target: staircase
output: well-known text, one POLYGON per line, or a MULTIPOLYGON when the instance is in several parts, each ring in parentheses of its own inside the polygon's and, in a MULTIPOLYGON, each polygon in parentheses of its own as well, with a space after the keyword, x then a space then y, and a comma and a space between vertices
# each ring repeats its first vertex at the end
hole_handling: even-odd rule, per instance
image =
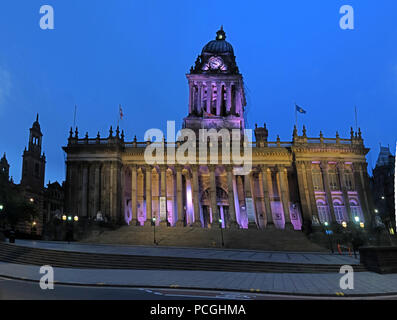
MULTIPOLYGON (((333 264, 309 264, 287 263, 250 261, 236 260, 174 257, 112 254, 104 254, 54 250, 26 247, 14 244, 0 243, 0 261, 8 263, 34 265, 38 266, 49 265, 53 267, 68 268, 91 269, 110 269, 169 270, 219 271, 228 272, 256 272, 279 273, 335 273, 339 272, 341 266, 333 264)), ((358 264, 353 266, 356 272, 366 271, 363 266, 358 264)))
MULTIPOLYGON (((203 248, 222 248, 222 234, 219 228, 209 229, 182 227, 156 227, 156 229, 150 226, 144 227, 123 226, 116 230, 90 230, 89 235, 80 241, 90 243, 115 244, 144 245, 154 245, 154 231, 158 247, 159 246, 198 247, 203 248)), ((274 251, 328 252, 328 250, 322 246, 310 241, 301 231, 270 229, 259 230, 255 229, 222 229, 224 244, 223 248, 274 251)))

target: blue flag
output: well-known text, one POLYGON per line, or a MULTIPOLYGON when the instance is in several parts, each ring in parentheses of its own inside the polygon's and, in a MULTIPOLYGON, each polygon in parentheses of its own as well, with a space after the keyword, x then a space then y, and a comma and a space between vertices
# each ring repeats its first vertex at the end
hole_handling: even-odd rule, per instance
POLYGON ((295 105, 296 107, 296 111, 303 114, 306 114, 306 111, 302 108, 297 105, 295 105))

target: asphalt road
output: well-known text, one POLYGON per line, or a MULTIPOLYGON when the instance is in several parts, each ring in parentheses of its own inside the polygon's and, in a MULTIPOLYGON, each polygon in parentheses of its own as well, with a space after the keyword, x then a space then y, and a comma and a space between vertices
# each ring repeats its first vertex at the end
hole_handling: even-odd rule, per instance
MULTIPOLYGON (((55 284, 54 290, 41 290, 39 283, 28 281, 8 279, 0 277, 0 300, 281 300, 296 300, 319 299, 331 300, 328 296, 323 298, 315 297, 285 296, 253 293, 247 293, 212 291, 191 290, 168 288, 151 289, 139 288, 97 287, 99 286, 74 286, 55 284)), ((367 299, 397 300, 397 296, 390 296, 388 297, 372 297, 367 299)), ((342 299, 336 297, 333 299, 342 299)))

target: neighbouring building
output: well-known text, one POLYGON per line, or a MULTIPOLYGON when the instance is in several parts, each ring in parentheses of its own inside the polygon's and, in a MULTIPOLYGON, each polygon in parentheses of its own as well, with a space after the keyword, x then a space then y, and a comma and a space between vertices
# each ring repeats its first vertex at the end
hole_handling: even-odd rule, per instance
MULTIPOLYGON (((67 212, 82 217, 94 219, 99 212, 113 221, 142 226, 149 224, 156 218, 155 223, 175 227, 191 226, 201 228, 213 227, 240 228, 256 227, 263 229, 272 227, 301 229, 303 221, 314 223, 353 221, 356 216, 369 227, 373 216, 374 209, 369 186, 366 157, 369 150, 364 144, 361 131, 355 132, 351 129, 350 138, 341 138, 338 133, 333 137, 324 137, 321 131, 318 137, 308 137, 304 126, 301 134, 295 127, 292 132, 292 140, 268 141, 268 127, 264 126, 254 126, 255 141, 249 143, 252 148, 252 169, 248 175, 240 175, 233 164, 204 164, 195 160, 184 164, 160 163, 148 164, 144 157, 145 149, 152 141, 126 141, 124 131, 110 129, 108 136, 90 138, 88 134, 80 138, 78 128, 71 129, 67 145, 63 148, 67 155, 66 165, 65 202, 67 212)), ((238 69, 232 45, 226 41, 226 35, 222 28, 217 33, 216 39, 206 44, 187 76, 189 96, 187 115, 182 126, 197 132, 201 129, 238 129, 243 134, 246 124, 244 117, 246 103, 243 77, 238 69)), ((171 158, 168 147, 182 144, 163 141, 166 151, 166 159, 171 158)))
POLYGON ((63 213, 64 201, 64 194, 63 187, 58 182, 50 183, 45 187, 44 185, 46 158, 44 153, 42 153, 42 138, 43 136, 39 122, 39 116, 37 115, 36 119, 29 131, 28 147, 23 151, 22 174, 20 184, 14 184, 9 178, 9 170, 10 166, 6 158, 5 153, 0 162, 0 174, 10 183, 10 187, 15 188, 25 197, 25 199, 35 205, 38 211, 39 217, 33 222, 20 223, 17 227, 18 231, 25 233, 33 233, 39 235, 42 233, 43 225, 51 219, 55 214, 59 215, 63 213))
POLYGON ((395 231, 396 224, 395 209, 394 176, 395 178, 395 158, 390 151, 389 147, 384 147, 380 146, 380 151, 376 165, 373 170, 372 185, 372 189, 375 207, 383 221, 384 224, 389 228, 393 227, 395 231))

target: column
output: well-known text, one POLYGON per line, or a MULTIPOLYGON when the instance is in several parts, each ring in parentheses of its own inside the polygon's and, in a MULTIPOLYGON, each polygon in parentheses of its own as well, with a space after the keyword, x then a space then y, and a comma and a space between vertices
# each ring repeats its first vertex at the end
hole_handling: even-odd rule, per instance
POLYGON ((306 170, 304 161, 297 161, 296 163, 296 167, 298 184, 298 188, 301 206, 303 213, 302 211, 303 220, 308 221, 312 221, 312 216, 310 203, 309 194, 306 176, 306 170))
POLYGON ((193 200, 194 218, 194 222, 192 226, 195 227, 202 227, 200 216, 199 195, 199 166, 197 165, 193 165, 191 169, 192 171, 192 196, 193 200))
POLYGON ((184 212, 183 203, 183 198, 182 187, 183 189, 182 182, 182 166, 176 166, 176 187, 177 203, 176 218, 175 216, 176 222, 176 226, 181 227, 185 226, 184 225, 183 216, 184 212))
POLYGON ((160 173, 161 177, 160 178, 161 182, 160 193, 160 225, 163 226, 167 226, 168 217, 167 198, 167 189, 166 178, 167 166, 165 165, 161 165, 160 168, 161 172, 160 173), (165 217, 163 220, 161 217, 161 209, 162 205, 161 202, 161 198, 165 198, 165 205, 163 204, 165 207, 165 217))
POLYGON ((361 163, 354 163, 354 183, 356 190, 357 191, 361 209, 366 221, 364 221, 367 225, 371 222, 370 217, 371 213, 368 211, 368 202, 366 198, 366 195, 364 191, 363 175, 362 171, 363 169, 361 163))
POLYGON ((232 97, 231 92, 232 85, 233 84, 229 83, 227 85, 227 104, 226 109, 228 113, 231 111, 232 99, 231 101, 232 97))
POLYGON ((257 228, 256 219, 255 200, 253 196, 254 196, 252 191, 251 180, 251 176, 252 172, 250 172, 250 173, 244 176, 244 189, 246 206, 246 210, 248 222, 248 228, 257 228), (249 210, 253 209, 254 220, 251 219, 253 218, 249 216, 249 210), (252 204, 252 206, 250 209, 251 203, 250 205, 247 201, 249 198, 252 204))
POLYGON ((324 185, 324 190, 326 194, 328 204, 330 213, 330 219, 332 222, 336 220, 335 218, 335 214, 334 209, 332 197, 330 189, 328 172, 329 166, 327 162, 323 161, 322 161, 320 165, 321 169, 322 169, 324 185))
POLYGON ((309 198, 310 204, 312 211, 312 222, 314 217, 319 221, 318 209, 317 206, 315 194, 313 182, 312 169, 312 163, 309 161, 305 161, 306 174, 308 189, 309 198))
POLYGON ((151 226, 152 212, 152 186, 151 181, 152 171, 151 166, 146 166, 146 215, 145 226, 151 226))
POLYGON ((133 227, 138 225, 137 214, 137 166, 133 165, 130 167, 131 171, 131 209, 132 219, 130 223, 133 227))
POLYGON ((344 164, 343 162, 338 162, 337 166, 339 178, 340 185, 342 190, 344 204, 345 206, 347 218, 347 220, 348 222, 351 218, 351 211, 347 188, 344 177, 345 173, 345 169, 344 164))
POLYGON ((206 107, 207 113, 211 114, 211 110, 212 94, 212 83, 210 82, 208 83, 207 81, 207 103, 206 107))
POLYGON ((222 88, 221 83, 217 83, 217 96, 216 111, 216 115, 219 116, 220 114, 221 109, 222 95, 222 88))
POLYGON ((216 179, 215 172, 216 166, 214 165, 210 165, 208 166, 210 173, 210 199, 212 214, 212 227, 219 227, 219 216, 217 204, 216 193, 216 179))
POLYGON ((287 176, 287 170, 284 166, 278 165, 277 166, 277 178, 278 182, 279 194, 280 195, 284 213, 285 227, 285 229, 291 229, 292 227, 290 216, 289 199, 289 192, 287 176))
POLYGON ((233 167, 231 166, 226 166, 227 175, 228 191, 229 212, 230 218, 230 225, 225 227, 229 227, 234 229, 238 228, 238 225, 236 219, 235 200, 234 196, 233 179, 233 167))
POLYGON ((189 83, 189 114, 191 114, 193 110, 193 104, 194 98, 193 85, 190 81, 189 83))
POLYGON ((272 190, 272 184, 271 169, 266 166, 261 166, 262 174, 262 182, 263 188, 265 209, 266 219, 266 227, 274 227, 270 198, 270 196, 269 191, 272 190))
POLYGON ((203 85, 204 84, 200 83, 198 85, 198 96, 197 111, 200 112, 202 108, 203 94, 203 85))

